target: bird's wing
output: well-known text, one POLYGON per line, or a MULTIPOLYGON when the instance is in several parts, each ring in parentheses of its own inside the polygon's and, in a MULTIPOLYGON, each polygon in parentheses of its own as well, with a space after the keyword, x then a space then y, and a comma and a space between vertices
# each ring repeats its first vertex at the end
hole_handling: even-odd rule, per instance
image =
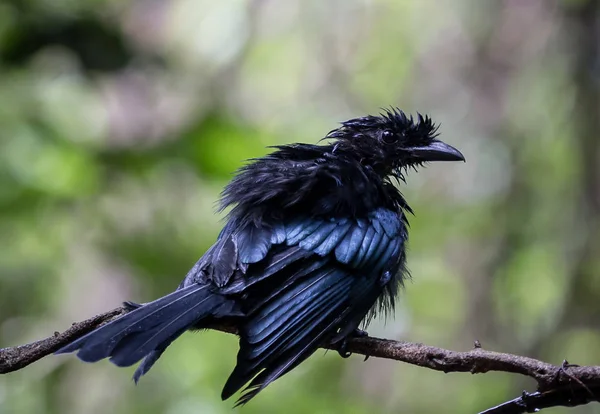
MULTIPOLYGON (((283 243, 271 247, 261 262, 248 268, 247 279, 242 291, 246 296, 246 322, 241 328, 240 348, 237 364, 223 390, 222 397, 226 399, 252 379, 238 403, 244 404, 270 383, 290 370, 309 356, 323 343, 346 336, 356 327, 376 301, 383 288, 382 274, 399 259, 405 238, 405 231, 400 214, 381 208, 362 220, 348 218, 329 220, 303 218, 285 224, 285 238, 283 243)), ((241 252, 244 248, 239 243, 238 247, 241 252)))

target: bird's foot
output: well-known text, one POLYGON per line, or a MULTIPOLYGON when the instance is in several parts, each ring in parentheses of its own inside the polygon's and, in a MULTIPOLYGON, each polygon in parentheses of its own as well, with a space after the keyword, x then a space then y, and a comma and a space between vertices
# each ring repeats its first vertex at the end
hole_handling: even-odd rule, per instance
POLYGON ((367 331, 356 328, 351 334, 352 337, 360 338, 369 336, 368 332, 367 331))
MULTIPOLYGON (((348 340, 352 338, 357 338, 368 337, 368 333, 365 331, 357 328, 347 336, 341 340, 338 347, 337 346, 337 351, 342 358, 347 358, 353 354, 347 350, 348 344, 348 340)), ((368 356, 365 356, 365 362, 368 358, 368 356)))

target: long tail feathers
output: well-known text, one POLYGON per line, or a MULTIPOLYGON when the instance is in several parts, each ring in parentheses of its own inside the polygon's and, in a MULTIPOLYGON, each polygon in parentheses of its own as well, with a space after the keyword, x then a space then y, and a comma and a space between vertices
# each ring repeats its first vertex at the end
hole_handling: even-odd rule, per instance
POLYGON ((144 361, 135 372, 134 377, 135 382, 147 372, 170 344, 190 327, 195 326, 203 319, 210 316, 219 317, 238 315, 236 307, 230 300, 213 292, 205 285, 193 285, 174 292, 168 295, 139 307, 58 350, 57 354, 79 351, 77 355, 82 361, 95 362, 110 356, 110 361, 119 366, 131 366, 145 357, 144 361))
POLYGON ((215 317, 244 317, 243 324, 239 325, 241 338, 237 364, 223 388, 222 398, 227 399, 246 385, 236 405, 245 404, 271 383, 291 370, 315 352, 322 343, 339 341, 355 328, 373 303, 378 285, 374 285, 371 279, 350 275, 343 269, 325 266, 323 261, 299 270, 290 265, 291 275, 287 275, 290 281, 271 291, 264 300, 256 301, 246 315, 242 314, 235 300, 215 292, 207 285, 190 285, 152 302, 141 305, 131 303, 127 305, 130 312, 84 336, 59 350, 57 354, 75 352, 80 359, 87 362, 95 362, 108 357, 116 366, 130 366, 144 359, 135 372, 133 379, 137 382, 154 364, 170 344, 189 328, 202 328, 204 319, 215 317))

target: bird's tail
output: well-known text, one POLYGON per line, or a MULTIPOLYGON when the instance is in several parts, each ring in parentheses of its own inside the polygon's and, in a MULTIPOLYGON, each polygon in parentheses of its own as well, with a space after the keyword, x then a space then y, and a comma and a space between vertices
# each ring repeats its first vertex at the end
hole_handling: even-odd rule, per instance
POLYGON ((108 357, 116 366, 131 366, 145 357, 133 376, 136 383, 152 366, 168 346, 185 331, 192 327, 202 327, 202 322, 205 318, 236 316, 242 315, 233 301, 215 292, 209 286, 195 284, 176 291, 166 296, 138 307, 128 313, 74 341, 56 352, 58 354, 78 351, 77 357, 86 362, 95 362, 108 357))

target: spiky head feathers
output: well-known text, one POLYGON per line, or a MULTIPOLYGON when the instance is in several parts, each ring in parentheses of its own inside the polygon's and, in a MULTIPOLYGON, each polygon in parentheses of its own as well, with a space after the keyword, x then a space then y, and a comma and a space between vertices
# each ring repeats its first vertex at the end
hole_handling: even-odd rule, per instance
POLYGON ((346 152, 359 159, 362 164, 369 166, 382 175, 388 175, 405 168, 429 161, 448 160, 465 160, 459 151, 448 145, 436 139, 438 128, 429 117, 419 114, 415 117, 406 115, 403 111, 396 108, 391 108, 376 116, 370 115, 342 122, 342 126, 329 132, 326 137, 337 140, 333 143, 334 151, 346 152))

